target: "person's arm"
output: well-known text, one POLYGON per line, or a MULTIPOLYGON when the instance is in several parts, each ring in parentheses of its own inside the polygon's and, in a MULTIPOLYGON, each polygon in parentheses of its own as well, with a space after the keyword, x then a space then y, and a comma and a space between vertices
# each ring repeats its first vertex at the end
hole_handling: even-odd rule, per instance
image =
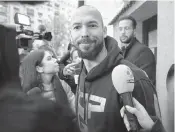
POLYGON ((60 68, 59 69, 59 73, 58 74, 60 79, 63 80, 67 80, 68 78, 68 76, 64 75, 63 71, 65 67, 64 64, 60 64, 59 66, 60 68))
POLYGON ((42 93, 41 89, 39 87, 35 87, 26 92, 28 96, 29 94, 29 96, 32 95, 38 95, 42 93))
POLYGON ((155 58, 151 50, 147 49, 143 50, 145 51, 140 52, 140 54, 135 60, 134 64, 146 72, 148 76, 153 83, 154 84, 155 84, 156 74, 156 63, 155 58))
POLYGON ((138 121, 138 122, 142 128, 139 132, 165 132, 165 130, 161 122, 158 118, 154 117, 151 118, 148 114, 144 107, 134 98, 133 97, 133 101, 135 108, 129 106, 125 106, 124 108, 124 105, 120 111, 122 118, 123 116, 124 123, 128 131, 130 130, 130 128, 128 120, 126 115, 125 114, 125 110, 126 110, 131 113, 135 115, 138 121))
POLYGON ((68 99, 69 105, 73 112, 75 113, 75 96, 70 87, 69 88, 69 84, 68 86, 67 83, 63 81, 61 81, 63 88, 66 94, 68 99))
POLYGON ((77 84, 75 84, 75 81, 73 76, 75 73, 75 68, 72 68, 76 65, 78 64, 74 63, 70 63, 72 64, 68 64, 67 66, 62 66, 60 69, 59 74, 58 74, 60 79, 65 81, 71 88, 74 92, 75 91, 77 86, 77 84))

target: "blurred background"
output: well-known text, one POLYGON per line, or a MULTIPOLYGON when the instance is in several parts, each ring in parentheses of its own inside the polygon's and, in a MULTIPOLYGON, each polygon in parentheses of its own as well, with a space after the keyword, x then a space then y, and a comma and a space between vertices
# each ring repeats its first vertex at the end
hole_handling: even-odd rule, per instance
MULTIPOLYGON (((108 25, 109 20, 116 14, 116 10, 119 10, 123 5, 124 1, 122 0, 102 0, 101 4, 99 0, 89 0, 85 1, 81 0, 48 0, 44 1, 12 1, 14 2, 6 1, 1 1, 0 4, 0 23, 3 24, 3 23, 14 24, 14 17, 15 13, 21 13, 29 16, 31 20, 31 26, 25 27, 33 31, 37 31, 39 25, 43 25, 45 26, 47 31, 52 32, 53 38, 51 44, 54 48, 58 56, 63 56, 65 53, 68 45, 70 41, 69 34, 69 26, 72 14, 76 8, 84 4, 92 5, 98 8, 102 14, 104 21, 105 25, 108 25), (105 7, 111 7, 106 10, 105 9, 104 11, 105 7)), ((113 35, 112 26, 107 26, 108 28, 108 35, 113 35)), ((18 31, 19 26, 20 25, 16 25, 18 31)))

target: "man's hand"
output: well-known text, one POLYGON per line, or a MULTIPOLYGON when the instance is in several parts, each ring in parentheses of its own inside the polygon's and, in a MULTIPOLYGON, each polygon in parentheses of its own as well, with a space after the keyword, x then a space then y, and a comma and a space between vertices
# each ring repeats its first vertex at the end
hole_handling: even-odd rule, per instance
POLYGON ((136 116, 138 121, 142 128, 150 130, 154 124, 153 120, 152 120, 143 106, 134 98, 133 97, 133 101, 135 108, 128 106, 124 107, 124 105, 120 111, 122 117, 123 117, 125 125, 128 131, 130 130, 129 122, 128 121, 127 117, 125 113, 125 109, 126 110, 131 113, 135 115, 136 116))

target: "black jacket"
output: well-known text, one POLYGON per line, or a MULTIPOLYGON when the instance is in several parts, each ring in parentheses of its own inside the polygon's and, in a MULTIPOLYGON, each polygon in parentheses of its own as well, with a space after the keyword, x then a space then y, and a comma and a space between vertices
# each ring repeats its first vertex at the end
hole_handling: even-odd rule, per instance
POLYGON ((140 43, 136 38, 135 39, 134 37, 129 45, 123 52, 124 59, 125 59, 136 65, 136 66, 140 68, 146 72, 150 79, 153 83, 154 84, 155 84, 156 74, 156 63, 154 55, 150 49, 145 45, 140 43))

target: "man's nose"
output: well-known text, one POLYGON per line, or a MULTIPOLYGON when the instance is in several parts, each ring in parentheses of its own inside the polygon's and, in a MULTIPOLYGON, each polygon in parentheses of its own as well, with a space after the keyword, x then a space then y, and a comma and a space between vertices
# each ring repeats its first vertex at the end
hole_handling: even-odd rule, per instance
POLYGON ((87 37, 89 36, 89 32, 87 28, 88 27, 83 26, 81 32, 81 34, 82 38, 87 37))
POLYGON ((120 30, 121 34, 125 34, 125 29, 123 28, 120 30))

